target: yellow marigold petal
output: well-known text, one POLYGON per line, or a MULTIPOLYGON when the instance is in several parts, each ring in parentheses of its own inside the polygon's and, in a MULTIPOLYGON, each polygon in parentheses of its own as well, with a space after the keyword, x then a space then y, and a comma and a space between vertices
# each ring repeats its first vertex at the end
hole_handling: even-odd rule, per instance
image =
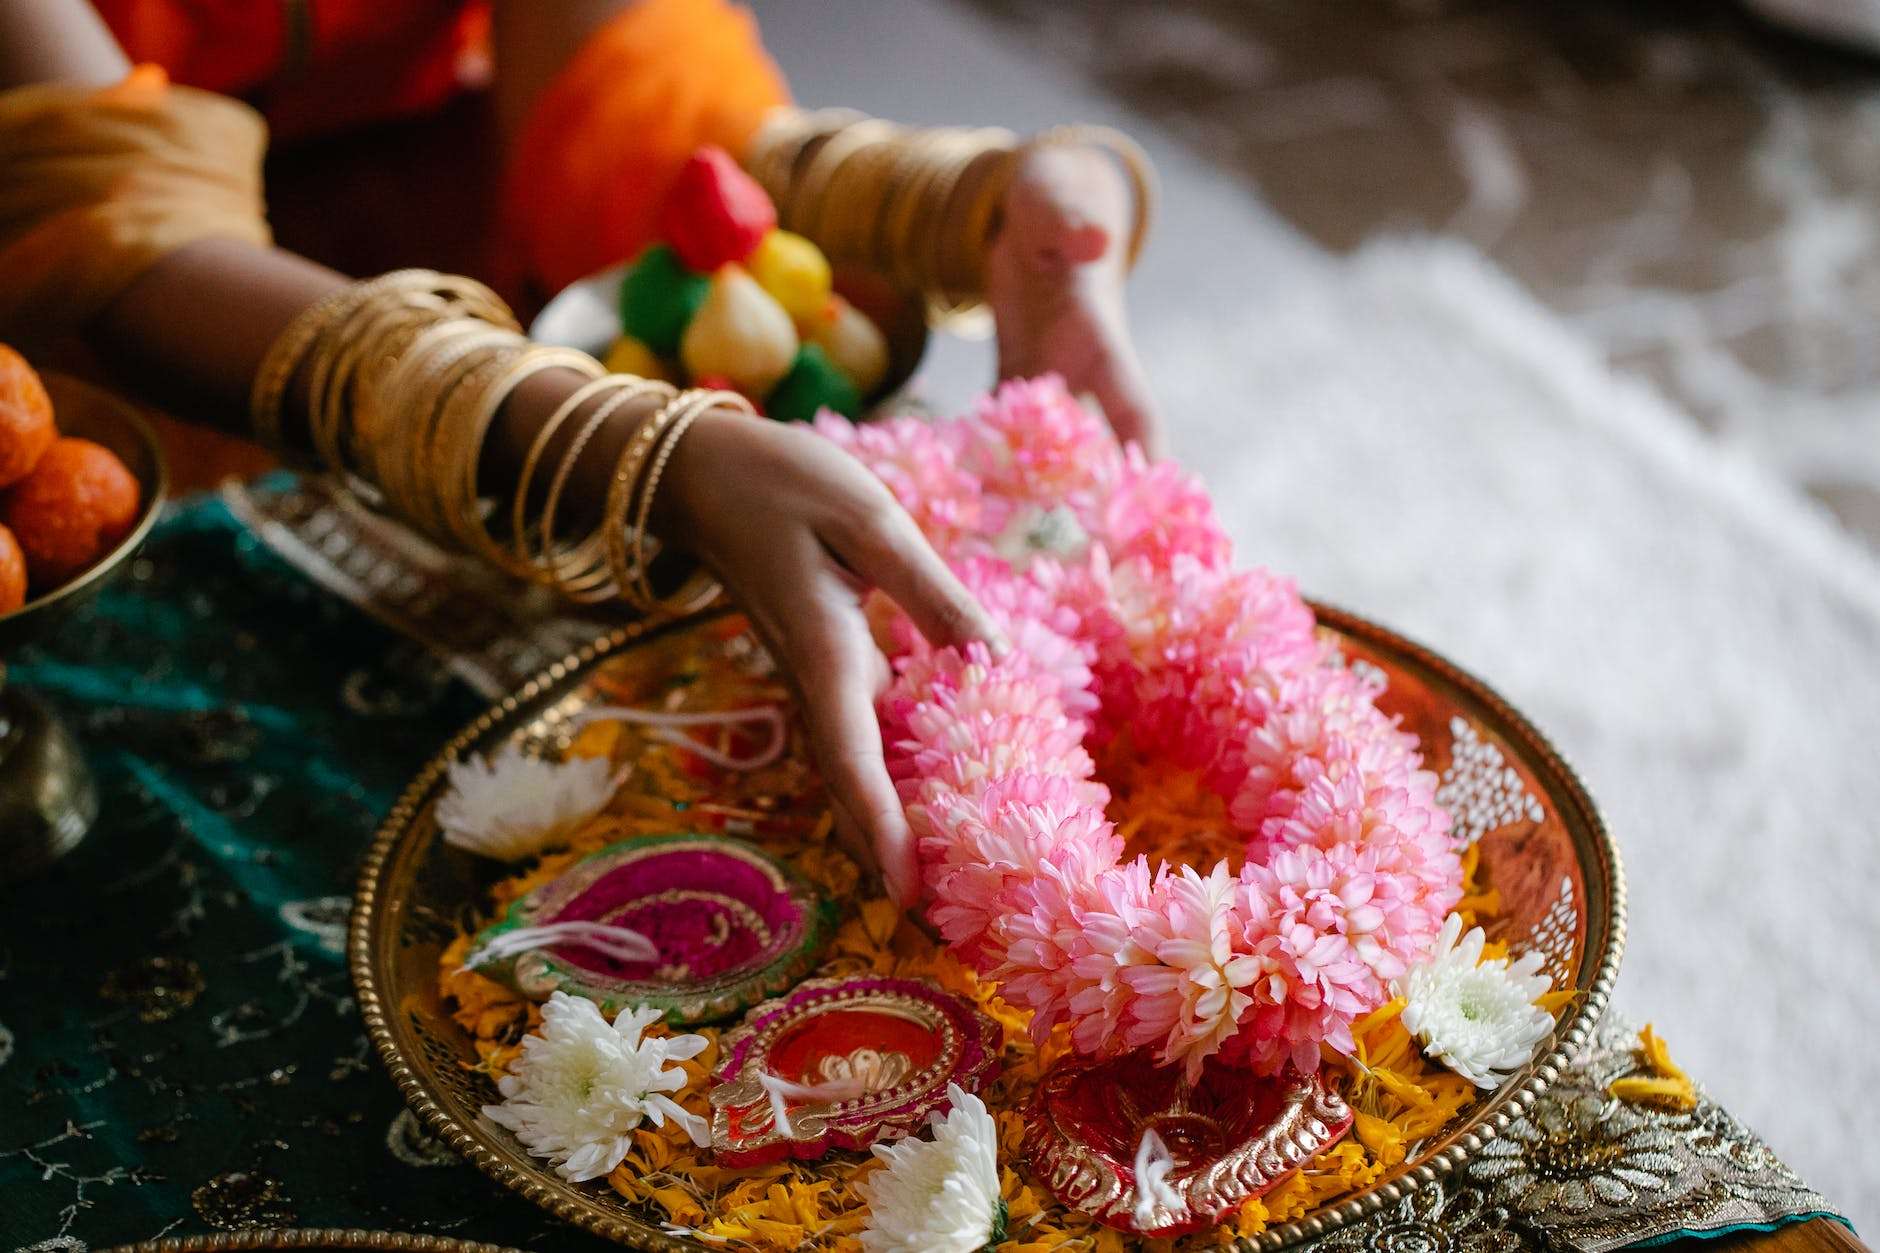
POLYGON ((1352 1035, 1356 1038, 1369 1036, 1372 1031, 1394 1020, 1400 1015, 1406 1004, 1406 999, 1398 995, 1372 1011, 1352 1026, 1352 1035))
POLYGON ((1629 1103, 1650 1105, 1688 1113, 1696 1107, 1698 1099, 1694 1085, 1686 1077, 1642 1076, 1633 1075, 1618 1079, 1609 1084, 1608 1091, 1612 1096, 1629 1103))
POLYGON ((1671 1058, 1665 1041, 1656 1034, 1652 1025, 1648 1023, 1639 1032, 1640 1047, 1648 1066, 1657 1074, 1669 1078, 1688 1079, 1687 1075, 1671 1058))
POLYGON ((1372 1153, 1385 1166, 1396 1165, 1404 1160, 1406 1147, 1404 1138, 1394 1125, 1384 1119, 1359 1111, 1355 1111, 1355 1133, 1363 1147, 1372 1153))
POLYGON ((1559 988, 1543 994, 1534 1001, 1537 1006, 1551 1014, 1568 1004, 1582 994, 1576 988, 1559 988))

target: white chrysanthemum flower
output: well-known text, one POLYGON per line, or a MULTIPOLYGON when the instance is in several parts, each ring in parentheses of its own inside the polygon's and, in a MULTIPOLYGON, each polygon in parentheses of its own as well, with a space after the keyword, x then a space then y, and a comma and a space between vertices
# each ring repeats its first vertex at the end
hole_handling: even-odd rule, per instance
POLYGON ((1550 1033, 1555 1023, 1551 1014, 1533 1003, 1550 988, 1550 978, 1537 973, 1543 957, 1532 951, 1510 964, 1506 957, 1482 961, 1485 936, 1480 926, 1461 937, 1461 917, 1449 915, 1431 957, 1407 970, 1395 989, 1407 1002, 1401 1016, 1405 1028, 1423 1042, 1424 1051, 1483 1089, 1493 1089, 1530 1059, 1536 1045, 1550 1033))
POLYGON ((448 844, 504 861, 517 861, 542 851, 603 809, 619 782, 606 758, 582 757, 556 763, 526 754, 512 741, 489 760, 475 754, 448 767, 449 788, 439 802, 435 814, 448 844))
POLYGON ((709 1142, 705 1120, 683 1109, 668 1094, 685 1088, 686 1071, 665 1064, 691 1058, 707 1048, 708 1040, 695 1034, 645 1038, 644 1029, 662 1018, 660 1011, 648 1007, 622 1011, 610 1026, 592 1002, 556 991, 543 1006, 541 1032, 524 1037, 521 1053, 498 1084, 504 1102, 482 1107, 484 1115, 514 1132, 533 1155, 550 1159, 557 1173, 574 1183, 604 1176, 617 1166, 633 1146, 632 1132, 644 1121, 660 1127, 668 1117, 680 1125, 697 1145, 709 1142))
POLYGON ((870 1209, 867 1225, 858 1238, 867 1253, 973 1253, 1002 1239, 1005 1216, 996 1157, 997 1130, 981 1099, 949 1084, 950 1111, 944 1118, 934 1115, 932 1141, 909 1137, 892 1144, 873 1146, 872 1151, 885 1165, 855 1185, 870 1209))

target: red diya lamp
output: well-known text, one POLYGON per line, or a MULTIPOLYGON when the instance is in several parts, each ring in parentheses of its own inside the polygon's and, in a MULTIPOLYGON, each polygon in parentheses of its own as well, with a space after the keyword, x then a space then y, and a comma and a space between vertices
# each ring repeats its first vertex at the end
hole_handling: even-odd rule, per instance
POLYGON ((1061 1202, 1115 1228, 1152 1237, 1173 1237, 1216 1225, 1246 1201, 1267 1192, 1349 1131, 1354 1116, 1342 1098, 1316 1075, 1265 1078, 1211 1061, 1195 1084, 1186 1083, 1180 1066, 1159 1066, 1144 1052, 1101 1061, 1068 1058, 1054 1066, 1037 1088, 1028 1113, 1024 1150, 1031 1167, 1061 1202), (1174 1163, 1166 1179, 1176 1204, 1166 1196, 1149 1207, 1139 1222, 1135 1162, 1146 1131, 1160 1137, 1174 1163))
POLYGON ((578 861, 560 876, 516 901, 502 921, 478 934, 471 951, 511 930, 569 922, 595 922, 631 929, 651 939, 658 960, 623 960, 578 942, 551 943, 476 968, 537 1001, 558 990, 595 1001, 609 1016, 630 1005, 659 1007, 675 1027, 727 1017, 788 987, 812 969, 833 930, 834 908, 790 870, 749 843, 720 836, 679 834, 634 839, 610 845, 578 861))
POLYGON ((711 1092, 713 1149, 719 1160, 731 1165, 756 1165, 790 1158, 815 1159, 836 1148, 859 1150, 909 1134, 924 1125, 931 1113, 945 1110, 950 1082, 971 1093, 982 1088, 997 1072, 1001 1035, 999 1025, 970 1004, 927 980, 860 975, 807 980, 783 997, 761 1004, 720 1040, 722 1060, 711 1092))

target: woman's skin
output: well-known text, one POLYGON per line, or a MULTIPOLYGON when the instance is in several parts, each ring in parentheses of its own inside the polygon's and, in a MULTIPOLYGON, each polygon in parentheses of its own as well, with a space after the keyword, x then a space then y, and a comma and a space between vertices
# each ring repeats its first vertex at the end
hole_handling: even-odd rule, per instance
MULTIPOLYGON (((812 745, 847 841, 878 868, 890 896, 907 905, 920 896, 916 855, 901 806, 885 767, 873 702, 888 674, 862 614, 860 598, 871 587, 891 597, 936 645, 984 641, 1003 649, 997 626, 959 582, 880 482, 847 454, 805 429, 715 410, 701 417, 675 451, 662 482, 655 521, 659 534, 706 562, 759 631, 800 698, 812 745)), ((1100 402, 1120 435, 1159 448, 1159 426, 1124 326, 1121 247, 1133 210, 1125 182, 1106 156, 1088 149, 1047 148, 1025 158, 1007 195, 1003 227, 988 260, 987 295, 997 323, 1001 376, 1057 371, 1100 402)), ((302 309, 348 282, 346 277, 284 250, 207 239, 170 254, 133 283, 92 327, 92 341, 119 375, 173 411, 243 431, 250 380, 268 346, 302 309)), ((0 5, 0 88, 48 79, 108 85, 131 68, 110 33, 85 0, 5 0, 0 5)), ((559 65, 623 0, 497 0, 494 32, 498 121, 510 132, 559 65)), ((516 472, 540 424, 582 380, 568 371, 547 371, 520 386, 499 415, 486 456, 492 479, 516 472)), ((590 522, 598 513, 612 461, 650 405, 620 408, 578 464, 567 506, 590 522)), ((287 392, 290 423, 305 414, 306 379, 296 378, 287 392)))

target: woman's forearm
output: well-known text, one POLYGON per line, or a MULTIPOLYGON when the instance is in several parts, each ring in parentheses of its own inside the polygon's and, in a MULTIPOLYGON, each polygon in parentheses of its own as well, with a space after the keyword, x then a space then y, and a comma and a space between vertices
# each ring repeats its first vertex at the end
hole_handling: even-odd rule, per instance
MULTIPOLYGON (((132 284, 95 323, 91 340, 123 384, 178 416, 245 436, 252 435, 248 410, 251 383, 268 348, 301 311, 347 284, 347 277, 284 250, 257 248, 233 241, 205 240, 171 253, 132 284)), ((570 371, 545 371, 525 381, 499 411, 485 450, 485 472, 497 482, 512 481, 545 419, 585 380, 570 371)), ((566 498, 568 520, 577 524, 595 521, 605 494, 609 468, 648 403, 624 404, 594 438, 574 468, 566 498)), ((291 381, 284 402, 289 432, 304 431, 309 394, 304 370, 291 381)), ((551 468, 580 423, 567 421, 540 461, 551 468)))

